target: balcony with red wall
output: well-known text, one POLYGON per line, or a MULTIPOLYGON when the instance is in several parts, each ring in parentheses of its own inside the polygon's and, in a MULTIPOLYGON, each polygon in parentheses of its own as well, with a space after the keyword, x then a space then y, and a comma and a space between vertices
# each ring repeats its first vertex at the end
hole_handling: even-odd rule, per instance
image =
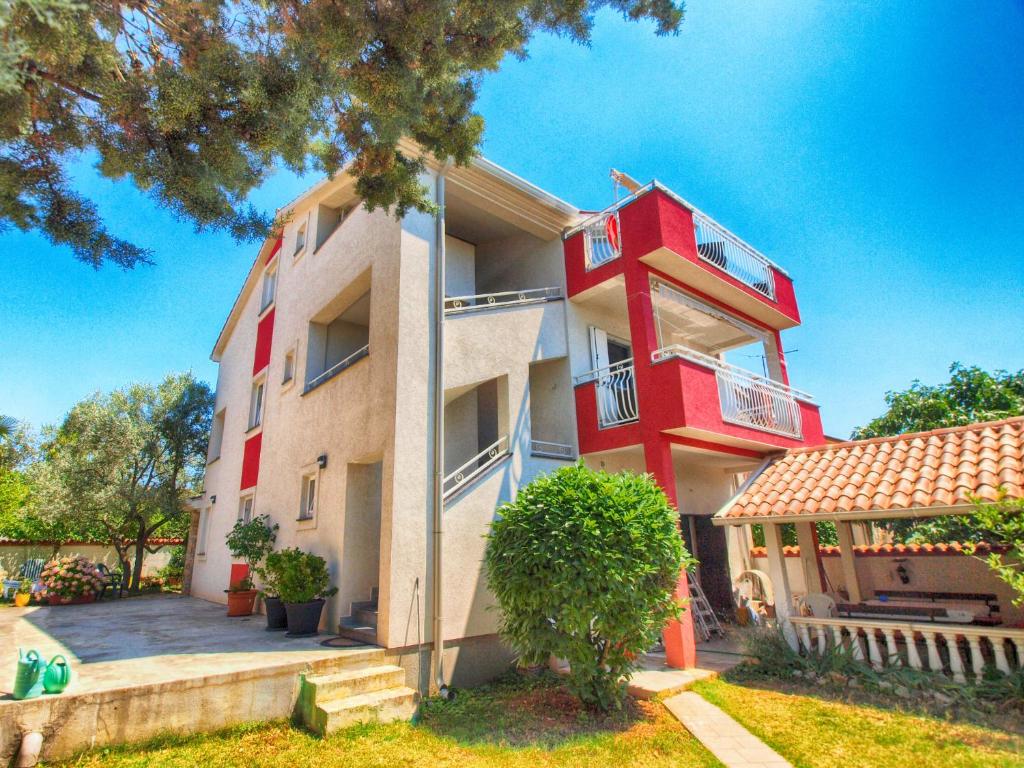
POLYGON ((582 229, 571 234, 564 242, 568 295, 572 298, 622 273, 627 262, 640 262, 772 328, 779 330, 799 325, 800 318, 791 277, 751 247, 705 216, 695 212, 665 188, 653 182, 614 211, 594 217, 599 223, 616 214, 621 255, 588 270, 585 233, 582 229), (694 216, 701 225, 702 245, 698 247, 694 216))

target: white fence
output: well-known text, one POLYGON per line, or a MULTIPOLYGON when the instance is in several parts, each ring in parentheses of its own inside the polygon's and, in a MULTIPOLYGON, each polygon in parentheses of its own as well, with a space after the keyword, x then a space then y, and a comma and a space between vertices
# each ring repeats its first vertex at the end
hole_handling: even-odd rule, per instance
POLYGON ((369 354, 369 345, 367 344, 336 363, 323 372, 312 379, 306 384, 305 391, 308 391, 318 386, 343 370, 369 354))
POLYGON ((541 457, 572 460, 576 458, 573 446, 571 445, 548 441, 535 440, 531 440, 531 455, 541 457))
POLYGON ((698 253, 701 258, 726 272, 741 282, 775 301, 775 291, 774 274, 770 262, 757 251, 711 219, 694 211, 693 216, 695 235, 698 253))
POLYGON ((638 420, 638 411, 633 360, 631 358, 605 367, 589 371, 574 378, 577 384, 594 381, 596 394, 599 424, 602 428, 615 426, 638 420))
POLYGON ((837 647, 846 649, 855 660, 866 661, 876 668, 902 666, 950 674, 956 682, 966 682, 969 675, 979 679, 987 666, 1005 674, 1024 668, 1024 630, 1007 628, 836 618, 790 617, 790 621, 796 628, 801 645, 809 653, 824 653, 837 647))
POLYGON ((547 288, 531 289, 445 298, 445 315, 453 315, 488 309, 532 304, 555 300, 562 298, 561 287, 545 287, 547 288))

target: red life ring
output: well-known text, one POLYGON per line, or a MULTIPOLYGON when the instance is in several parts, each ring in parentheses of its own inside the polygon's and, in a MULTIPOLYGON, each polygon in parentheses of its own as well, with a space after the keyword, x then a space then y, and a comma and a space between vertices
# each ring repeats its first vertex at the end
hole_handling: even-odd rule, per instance
POLYGON ((605 229, 607 240, 614 251, 618 252, 620 248, 618 225, 618 221, 616 216, 613 214, 607 217, 605 221, 605 229))

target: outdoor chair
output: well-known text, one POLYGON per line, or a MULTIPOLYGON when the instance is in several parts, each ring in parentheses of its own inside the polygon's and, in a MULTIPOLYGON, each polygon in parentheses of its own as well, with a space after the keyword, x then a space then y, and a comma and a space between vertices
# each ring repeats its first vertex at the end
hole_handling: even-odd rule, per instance
POLYGON ((113 572, 106 564, 98 563, 97 568, 105 580, 104 586, 102 588, 99 597, 102 600, 106 594, 108 589, 112 591, 116 588, 117 592, 116 596, 119 598, 123 595, 124 589, 124 572, 120 569, 113 572))
POLYGON ((9 597, 17 590, 23 580, 27 579, 31 581, 33 585, 32 592, 38 591, 38 586, 41 573, 45 565, 45 559, 29 559, 20 567, 18 578, 14 579, 7 579, 3 581, 4 596, 9 597))
POLYGON ((833 618, 838 615, 836 602, 831 596, 821 593, 811 593, 799 599, 799 607, 802 613, 808 614, 815 618, 833 618))

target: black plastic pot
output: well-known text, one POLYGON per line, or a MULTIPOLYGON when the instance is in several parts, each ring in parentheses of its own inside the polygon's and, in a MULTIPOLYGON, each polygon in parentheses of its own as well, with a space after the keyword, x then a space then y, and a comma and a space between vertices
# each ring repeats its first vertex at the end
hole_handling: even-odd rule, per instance
POLYGON ((264 603, 266 612, 267 625, 266 630, 273 631, 285 630, 287 627, 287 615, 284 605, 279 597, 271 597, 269 596, 264 599, 264 603))
POLYGON ((304 603, 283 603, 287 616, 287 636, 306 636, 317 635, 322 611, 325 602, 322 598, 304 603))

